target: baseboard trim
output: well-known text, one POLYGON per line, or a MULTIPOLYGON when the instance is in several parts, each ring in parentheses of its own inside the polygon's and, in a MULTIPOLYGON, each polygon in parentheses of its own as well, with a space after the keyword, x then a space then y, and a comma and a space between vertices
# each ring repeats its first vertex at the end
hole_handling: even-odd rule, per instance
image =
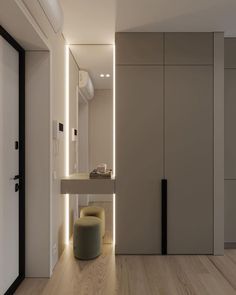
POLYGON ((236 249, 236 242, 225 242, 224 244, 224 248, 227 249, 236 249))

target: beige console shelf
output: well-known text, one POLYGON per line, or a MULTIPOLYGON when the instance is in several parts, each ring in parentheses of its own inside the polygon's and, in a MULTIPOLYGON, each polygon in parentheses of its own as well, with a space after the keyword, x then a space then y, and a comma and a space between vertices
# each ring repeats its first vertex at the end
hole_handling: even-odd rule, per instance
POLYGON ((115 180, 114 178, 108 179, 90 179, 88 173, 81 173, 77 174, 73 174, 67 177, 61 179, 61 194, 111 194, 115 193, 115 180))

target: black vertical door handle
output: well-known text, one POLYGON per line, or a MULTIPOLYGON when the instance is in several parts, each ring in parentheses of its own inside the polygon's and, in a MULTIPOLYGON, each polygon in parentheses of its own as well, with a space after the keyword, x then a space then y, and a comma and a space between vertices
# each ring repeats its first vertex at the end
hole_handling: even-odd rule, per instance
POLYGON ((162 179, 161 183, 162 199, 162 209, 161 213, 162 219, 162 255, 167 255, 167 179, 162 179))

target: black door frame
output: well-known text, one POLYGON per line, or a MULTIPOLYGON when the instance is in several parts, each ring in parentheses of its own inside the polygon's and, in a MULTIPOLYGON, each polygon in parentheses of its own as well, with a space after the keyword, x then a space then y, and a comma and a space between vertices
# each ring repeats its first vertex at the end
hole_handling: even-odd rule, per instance
POLYGON ((25 51, 11 35, 0 25, 0 34, 12 47, 18 51, 19 55, 19 146, 19 194, 19 275, 13 283, 6 292, 5 295, 9 295, 13 294, 16 289, 25 278, 25 51))

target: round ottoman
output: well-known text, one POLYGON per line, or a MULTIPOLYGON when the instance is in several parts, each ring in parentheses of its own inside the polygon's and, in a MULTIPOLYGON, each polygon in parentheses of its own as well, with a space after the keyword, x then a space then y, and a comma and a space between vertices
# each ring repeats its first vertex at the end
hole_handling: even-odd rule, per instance
POLYGON ((82 208, 80 212, 80 216, 81 218, 87 216, 94 216, 100 218, 102 222, 102 230, 101 228, 102 237, 104 237, 105 233, 105 212, 104 208, 100 207, 93 206, 90 206, 82 208))
POLYGON ((73 244, 74 256, 79 259, 86 260, 92 259, 95 258, 101 254, 102 245, 101 230, 101 219, 97 218, 98 217, 88 216, 90 217, 86 217, 80 218, 75 222, 74 227, 73 244))

